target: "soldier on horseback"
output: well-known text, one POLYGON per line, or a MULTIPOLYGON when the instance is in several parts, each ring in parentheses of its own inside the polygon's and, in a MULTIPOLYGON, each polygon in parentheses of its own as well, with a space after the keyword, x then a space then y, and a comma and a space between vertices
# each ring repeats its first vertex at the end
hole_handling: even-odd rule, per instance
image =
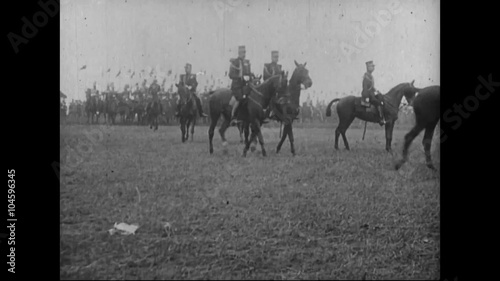
POLYGON ((231 86, 231 90, 235 101, 233 105, 231 117, 231 125, 235 125, 237 123, 236 118, 236 114, 240 101, 248 95, 250 90, 248 87, 245 87, 250 80, 251 72, 251 66, 249 60, 245 59, 246 53, 245 46, 238 46, 238 57, 236 58, 230 59, 229 77, 232 81, 231 86))
MULTIPOLYGON (((191 74, 191 71, 192 67, 190 63, 186 63, 185 68, 185 74, 181 74, 180 77, 179 85, 182 85, 186 87, 191 93, 196 102, 200 118, 201 117, 209 117, 202 111, 201 101, 197 95, 196 94, 196 90, 198 83, 196 79, 196 74, 191 74)), ((179 101, 177 104, 177 110, 175 116, 179 117, 180 115, 181 105, 179 101)))
POLYGON ((148 102, 147 108, 150 108, 154 103, 158 102, 158 94, 160 90, 160 87, 157 82, 157 79, 155 78, 150 86, 148 90, 149 97, 151 98, 151 102, 149 104, 148 102))
MULTIPOLYGON (((273 62, 264 64, 263 76, 263 80, 265 81, 271 77, 280 74, 282 70, 282 65, 278 64, 279 56, 279 52, 275 50, 271 52, 272 61, 273 62)), ((274 110, 275 106, 274 105, 276 101, 276 97, 273 97, 270 103, 270 105, 266 112, 266 119, 272 118, 274 114, 274 110)), ((264 123, 267 123, 267 120, 264 120, 264 123)))
POLYGON ((96 96, 100 93, 99 92, 97 89, 96 82, 95 80, 93 84, 93 88, 90 92, 90 96, 93 97, 91 96, 96 96))
POLYGON ((379 93, 374 86, 374 79, 372 73, 375 68, 373 61, 366 62, 367 71, 364 75, 362 84, 363 88, 361 95, 362 95, 362 105, 367 105, 372 104, 377 107, 380 115, 380 119, 379 123, 382 127, 386 123, 383 111, 384 102, 376 97, 375 92, 379 93))

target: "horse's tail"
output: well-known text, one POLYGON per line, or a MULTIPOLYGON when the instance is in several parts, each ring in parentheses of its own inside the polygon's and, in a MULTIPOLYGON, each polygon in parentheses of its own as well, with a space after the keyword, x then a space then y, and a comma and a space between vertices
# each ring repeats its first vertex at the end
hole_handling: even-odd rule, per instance
POLYGON ((326 116, 329 117, 331 116, 331 107, 333 103, 338 101, 341 99, 339 98, 335 98, 337 99, 333 99, 327 106, 326 112, 326 116))

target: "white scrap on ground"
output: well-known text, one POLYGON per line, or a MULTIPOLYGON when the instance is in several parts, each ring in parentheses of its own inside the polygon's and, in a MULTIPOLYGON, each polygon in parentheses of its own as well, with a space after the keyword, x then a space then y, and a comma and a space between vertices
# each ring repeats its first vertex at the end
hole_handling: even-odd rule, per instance
POLYGON ((118 223, 120 224, 115 223, 113 228, 107 231, 111 234, 109 235, 112 235, 118 232, 119 233, 123 235, 127 235, 134 234, 135 236, 135 231, 137 230, 139 226, 134 224, 130 225, 125 223, 118 223))

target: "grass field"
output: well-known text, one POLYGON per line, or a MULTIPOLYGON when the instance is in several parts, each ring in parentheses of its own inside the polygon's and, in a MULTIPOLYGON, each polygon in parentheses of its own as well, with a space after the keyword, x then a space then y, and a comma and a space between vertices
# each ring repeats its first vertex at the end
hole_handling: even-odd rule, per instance
MULTIPOLYGON (((274 154, 280 128, 263 128, 268 157, 263 158, 259 149, 243 158, 237 130, 231 127, 226 134, 230 144, 224 153, 218 132, 214 138, 214 154, 209 156, 207 127, 197 127, 193 142, 182 144, 179 127, 161 127, 154 133, 148 127, 61 125, 60 250, 60 279, 368 279, 439 279, 440 239, 440 176, 425 167, 421 135, 413 142, 409 161, 398 171, 394 171, 393 162, 399 155, 405 130, 395 130, 393 143, 394 155, 385 152, 384 130, 377 128, 368 130, 362 142, 362 129, 351 129, 346 132, 352 151, 345 151, 342 141, 338 152, 333 147, 334 123, 328 128, 295 128, 296 157, 291 156, 289 142, 285 142, 279 155, 274 154), (140 225, 135 235, 125 236, 107 233, 116 221, 140 225), (163 228, 167 221, 172 227, 163 228)), ((434 161, 439 171, 439 151, 433 143, 434 161)))

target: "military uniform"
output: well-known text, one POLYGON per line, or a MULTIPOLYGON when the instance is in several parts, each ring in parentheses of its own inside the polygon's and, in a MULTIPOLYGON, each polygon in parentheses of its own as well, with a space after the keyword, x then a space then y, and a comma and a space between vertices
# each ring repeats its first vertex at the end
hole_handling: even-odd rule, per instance
POLYGON ((362 92, 361 94, 365 102, 369 102, 375 105, 377 107, 380 103, 376 97, 375 94, 376 90, 374 86, 374 79, 371 73, 366 72, 363 77, 362 88, 362 92))
POLYGON ((282 70, 282 66, 279 64, 272 62, 270 63, 268 63, 264 64, 263 76, 263 80, 265 81, 271 77, 275 75, 276 75, 280 74, 282 70))
MULTIPOLYGON (((272 51, 271 53, 273 61, 269 63, 264 64, 263 75, 263 80, 265 81, 275 75, 276 75, 280 74, 282 70, 282 65, 278 64, 278 60, 279 52, 277 51, 272 51)), ((276 101, 276 97, 274 95, 266 112, 266 119, 271 118, 274 114, 275 105, 276 101)), ((267 120, 264 120, 264 123, 267 123, 267 120)))
POLYGON ((160 90, 160 86, 156 83, 156 79, 150 86, 148 90, 148 92, 150 96, 151 97, 153 102, 158 101, 158 93, 160 90))
MULTIPOLYGON (((385 120, 383 110, 384 103, 376 97, 375 93, 376 91, 374 84, 374 79, 370 71, 367 71, 364 75, 362 85, 363 89, 361 95, 363 100, 366 101, 367 98, 369 102, 370 103, 377 107, 380 115, 380 125, 384 125, 385 124, 385 120)), ((374 67, 373 61, 367 61, 366 64, 367 68, 372 66, 374 67)))
MULTIPOLYGON (((233 106, 231 118, 233 121, 236 117, 236 110, 238 109, 239 103, 242 99, 246 97, 250 90, 248 87, 245 87, 250 79, 251 73, 251 65, 248 59, 244 59, 239 56, 238 58, 234 58, 230 59, 230 66, 228 76, 232 80, 231 85, 231 89, 232 93, 236 100, 233 106)), ((245 52, 245 46, 239 46, 239 52, 245 52)))
MULTIPOLYGON (((201 104, 201 100, 199 98, 196 94, 196 89, 198 85, 197 79, 196 78, 196 74, 187 73, 185 74, 181 74, 180 77, 179 85, 184 85, 182 86, 187 87, 194 98, 196 102, 200 118, 201 117, 208 117, 203 112, 201 104)), ((179 116, 181 104, 179 103, 180 99, 179 98, 177 105, 177 111, 176 116, 179 116)), ((187 63, 186 68, 189 66, 190 69, 191 65, 192 64, 187 63)))
POLYGON ((244 80, 244 76, 251 77, 251 66, 249 60, 245 59, 243 60, 239 58, 230 59, 230 63, 229 78, 232 80, 231 85, 231 90, 233 91, 233 95, 239 100, 244 96, 242 91, 244 87, 248 82, 244 80))

